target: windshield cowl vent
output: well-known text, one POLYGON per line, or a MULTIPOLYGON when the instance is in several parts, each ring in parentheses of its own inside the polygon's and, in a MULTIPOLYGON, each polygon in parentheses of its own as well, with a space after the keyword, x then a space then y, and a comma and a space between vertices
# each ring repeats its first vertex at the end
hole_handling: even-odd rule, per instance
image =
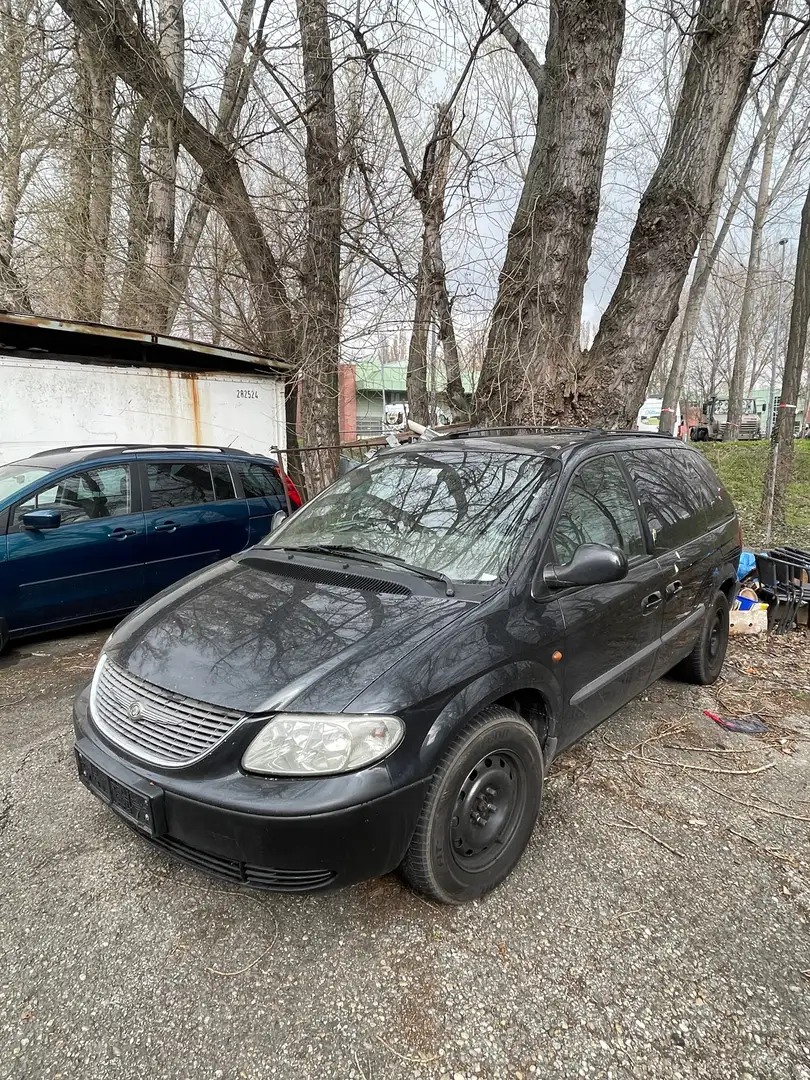
POLYGON ((255 568, 281 576, 310 582, 316 584, 323 584, 369 592, 407 597, 411 596, 411 590, 406 586, 397 582, 383 580, 363 575, 334 570, 267 558, 255 559, 249 557, 240 561, 255 568))

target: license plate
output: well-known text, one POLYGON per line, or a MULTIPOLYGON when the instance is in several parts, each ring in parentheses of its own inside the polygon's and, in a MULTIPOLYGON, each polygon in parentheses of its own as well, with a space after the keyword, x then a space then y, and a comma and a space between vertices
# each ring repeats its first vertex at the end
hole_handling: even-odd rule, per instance
POLYGON ((91 792, 108 804, 112 809, 129 823, 150 836, 154 836, 156 832, 155 814, 152 800, 149 796, 137 791, 108 775, 77 751, 76 755, 79 777, 91 792))

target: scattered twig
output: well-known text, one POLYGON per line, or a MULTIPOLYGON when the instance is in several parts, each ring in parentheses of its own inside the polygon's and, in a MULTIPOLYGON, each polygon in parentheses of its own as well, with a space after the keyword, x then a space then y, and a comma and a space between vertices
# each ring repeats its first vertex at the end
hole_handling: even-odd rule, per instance
POLYGON ((245 973, 253 968, 270 952, 274 945, 278 935, 277 929, 272 941, 256 958, 242 968, 231 971, 225 971, 207 967, 206 970, 211 973, 219 976, 228 977, 234 977, 245 973))
POLYGON ((719 795, 748 809, 754 809, 766 813, 787 818, 793 820, 805 822, 810 822, 810 816, 797 815, 782 808, 771 808, 754 803, 749 800, 743 800, 735 797, 702 781, 697 781, 702 786, 719 795))
POLYGON ((796 857, 791 854, 763 844, 746 834, 729 828, 727 831, 732 835, 744 840, 752 846, 765 853, 781 861, 787 862, 792 864, 796 862, 796 857))
POLYGON ((684 858, 685 854, 679 850, 672 847, 664 841, 648 830, 636 824, 622 821, 610 822, 600 820, 600 824, 609 827, 616 827, 639 832, 646 836, 679 858, 684 858))
POLYGON ((755 752, 758 744, 754 744, 751 748, 742 748, 738 749, 732 748, 712 748, 671 744, 664 744, 662 748, 683 751, 688 751, 722 755, 722 754, 737 755, 743 755, 755 752))
POLYGON ((14 706, 21 703, 25 700, 25 695, 19 698, 12 701, 0 703, 0 709, 14 706))
POLYGON ((388 1043, 380 1036, 375 1033, 375 1038, 387 1049, 402 1061, 411 1063, 422 1064, 428 1064, 439 1059, 439 1055, 428 1058, 404 1055, 397 1050, 388 1043))
POLYGON ((354 1056, 357 1068, 360 1073, 362 1080, 367 1080, 366 1074, 361 1065, 360 1065, 356 1049, 354 1052, 354 1056))

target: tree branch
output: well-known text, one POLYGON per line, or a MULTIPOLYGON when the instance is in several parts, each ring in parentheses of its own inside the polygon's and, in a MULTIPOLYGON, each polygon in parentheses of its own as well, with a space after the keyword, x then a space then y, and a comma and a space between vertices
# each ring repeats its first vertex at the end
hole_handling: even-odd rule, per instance
POLYGON ((295 353, 290 310, 285 286, 232 151, 221 139, 206 129, 184 104, 154 45, 128 15, 125 6, 117 0, 59 0, 59 4, 78 29, 89 38, 93 48, 104 53, 110 65, 125 83, 138 94, 152 102, 154 114, 173 122, 178 140, 199 165, 214 203, 230 232, 251 281, 265 349, 276 361, 289 362, 295 353))
POLYGON ((494 25, 513 50, 537 89, 538 97, 543 95, 545 83, 545 67, 540 62, 531 47, 517 30, 511 19, 501 7, 497 0, 477 0, 492 20, 494 25))

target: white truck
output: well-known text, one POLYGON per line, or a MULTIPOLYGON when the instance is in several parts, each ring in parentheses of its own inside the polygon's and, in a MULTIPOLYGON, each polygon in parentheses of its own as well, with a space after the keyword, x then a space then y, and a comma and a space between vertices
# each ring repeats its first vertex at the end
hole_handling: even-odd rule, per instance
MULTIPOLYGON (((125 361, 134 357, 132 349, 122 347, 120 357, 108 356, 98 362, 87 356, 79 358, 59 348, 59 337, 52 325, 46 338, 39 338, 35 324, 23 343, 30 347, 9 346, 9 326, 0 326, 0 465, 46 449, 71 445, 136 443, 231 446, 251 452, 269 454, 272 447, 285 447, 285 403, 283 379, 277 373, 257 371, 259 358, 201 345, 198 352, 186 342, 162 337, 158 348, 144 348, 134 364, 125 361), (37 340, 47 340, 48 348, 36 347, 37 340)), ((109 328, 107 351, 113 353, 122 332, 109 328)), ((75 350, 81 324, 58 324, 70 327, 71 349, 75 350)), ((22 317, 14 316, 16 334, 22 317)), ((156 342, 156 336, 145 334, 143 338, 156 342)), ((0 324, 10 317, 0 314, 0 324)), ((99 327, 92 332, 97 340, 99 327)))

